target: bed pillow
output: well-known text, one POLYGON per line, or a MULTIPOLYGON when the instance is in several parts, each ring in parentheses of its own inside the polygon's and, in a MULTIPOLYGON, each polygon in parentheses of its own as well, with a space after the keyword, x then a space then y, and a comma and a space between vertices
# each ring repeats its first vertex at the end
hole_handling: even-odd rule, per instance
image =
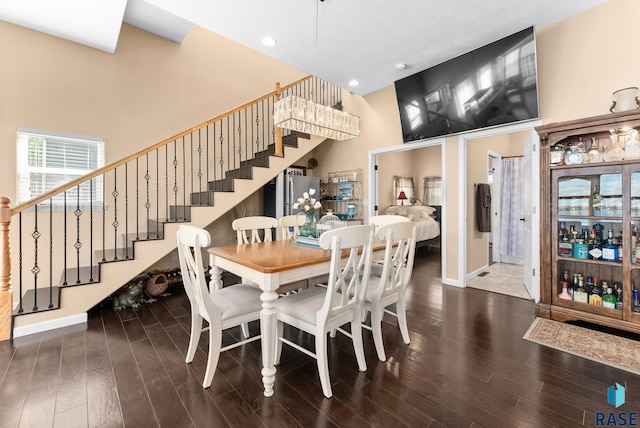
POLYGON ((421 214, 419 215, 423 216, 425 213, 428 217, 429 216, 434 213, 436 209, 430 206, 413 206, 409 207, 410 211, 416 213, 420 212, 421 214))

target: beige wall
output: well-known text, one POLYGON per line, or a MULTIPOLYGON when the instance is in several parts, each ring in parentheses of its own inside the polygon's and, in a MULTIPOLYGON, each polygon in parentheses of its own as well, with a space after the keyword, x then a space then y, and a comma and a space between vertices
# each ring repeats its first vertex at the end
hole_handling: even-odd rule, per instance
MULTIPOLYGON (((20 126, 105 137, 107 163, 172 135, 272 90, 275 81, 290 82, 302 76, 301 72, 195 26, 182 44, 176 44, 125 24, 115 54, 110 54, 0 21, 0 39, 4 41, 2 52, 3 65, 0 69, 0 143, 4 152, 0 162, 0 194, 15 199, 16 177, 15 128, 20 126)), ((633 0, 612 0, 607 3, 555 24, 536 30, 538 62, 540 111, 544 123, 607 113, 612 100, 611 93, 620 88, 639 84, 640 57, 635 56, 640 2, 633 0)), ((344 98, 345 110, 361 116, 362 130, 360 138, 339 142, 327 141, 312 154, 320 162, 313 175, 321 176, 322 172, 362 168, 365 212, 368 208, 368 155, 369 151, 403 145, 394 87, 392 85, 365 97, 347 94, 344 98)), ((447 221, 446 278, 457 279, 458 233, 464 233, 466 226, 458 224, 458 150, 456 137, 448 137, 445 143, 445 185, 447 221)))
POLYGON ((422 200, 424 191, 423 178, 427 176, 441 176, 442 171, 441 150, 441 146, 432 146, 413 150, 396 152, 384 154, 378 156, 378 205, 380 214, 387 206, 397 204, 396 195, 393 194, 393 176, 397 175, 414 178, 414 188, 415 194, 418 199, 422 200))
POLYGON ((304 76, 302 72, 196 26, 192 28, 182 44, 177 44, 124 23, 115 54, 111 54, 31 30, 0 21, 0 38, 3 42, 0 75, 0 142, 4 153, 0 161, 0 195, 16 199, 16 126, 93 136, 105 137, 106 163, 114 161, 274 90, 276 81, 286 84, 304 76))

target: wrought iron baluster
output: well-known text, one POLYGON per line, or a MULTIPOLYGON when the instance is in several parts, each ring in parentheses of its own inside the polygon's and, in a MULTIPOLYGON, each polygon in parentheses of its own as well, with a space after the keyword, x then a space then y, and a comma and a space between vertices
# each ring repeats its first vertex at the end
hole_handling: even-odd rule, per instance
POLYGON ((207 199, 207 205, 212 205, 212 201, 209 200, 211 193, 209 187, 210 180, 209 179, 209 125, 207 125, 206 130, 206 142, 205 140, 206 147, 206 151, 205 149, 206 155, 205 167, 206 173, 206 179, 207 199))
MULTIPOLYGON (((233 136, 233 148, 238 147, 238 158, 239 166, 236 162, 236 156, 233 157, 233 165, 234 169, 238 169, 238 167, 242 167, 242 129, 240 126, 240 121, 238 119, 238 142, 236 145, 236 135, 234 131, 233 136)), ((236 117, 235 113, 231 116, 233 120, 233 125, 231 129, 236 129, 236 117)))
POLYGON ((22 211, 19 214, 18 226, 19 230, 18 249, 19 254, 18 267, 19 276, 18 280, 19 288, 19 301, 18 308, 17 312, 20 313, 24 312, 23 303, 23 262, 22 229, 22 211))
MULTIPOLYGON (((256 128, 255 126, 256 134, 256 142, 255 140, 256 148, 256 152, 260 152, 261 151, 260 142, 260 122, 259 113, 259 109, 256 105, 256 113, 255 120, 256 128)), ((252 108, 253 110, 253 105, 252 108)))
POLYGON ((160 238, 159 230, 160 226, 159 205, 160 205, 159 192, 159 150, 157 149, 155 150, 156 154, 156 238, 160 238))
POLYGON ((148 153, 145 154, 146 162, 146 170, 144 178, 145 179, 146 197, 145 207, 146 211, 146 224, 147 234, 146 239, 149 240, 150 238, 149 232, 150 226, 150 211, 151 203, 150 205, 149 184, 150 177, 149 170, 149 157, 148 153))
POLYGON ((224 169, 224 153, 223 144, 224 140, 222 128, 223 128, 221 120, 220 127, 220 134, 219 138, 220 146, 220 162, 219 160, 220 168, 220 172, 221 178, 222 188, 223 192, 225 190, 224 169))
POLYGON ((106 262, 106 180, 105 174, 102 174, 103 199, 102 208, 102 262, 106 262))
POLYGON ((41 235, 38 229, 38 205, 34 205, 34 230, 31 236, 34 240, 34 265, 31 271, 34 277, 34 304, 32 309, 34 312, 38 310, 37 302, 38 288, 38 275, 41 269, 38 265, 38 240, 41 235))
POLYGON ((76 284, 81 284, 80 265, 80 252, 82 245, 80 238, 80 219, 82 214, 82 210, 80 208, 80 184, 76 188, 76 210, 73 212, 76 217, 76 241, 74 247, 76 250, 76 269, 77 277, 76 284))
MULTIPOLYGON (((93 210, 94 212, 93 205, 94 201, 93 188, 93 183, 94 177, 89 180, 90 189, 89 193, 90 211, 90 252, 89 250, 90 262, 89 266, 90 268, 90 274, 89 282, 92 283, 94 282, 93 273, 93 210)), ((65 215, 66 218, 66 212, 65 215)))
POLYGON ((182 204, 183 220, 186 221, 186 190, 187 186, 186 177, 186 147, 185 138, 183 135, 182 140, 182 176, 183 180, 182 184, 183 196, 182 204))
POLYGON ((68 285, 67 278, 67 191, 63 191, 63 196, 64 200, 63 205, 63 235, 64 233, 63 240, 64 244, 63 253, 63 285, 68 285))
POLYGON ((48 307, 49 309, 53 308, 53 246, 53 200, 51 197, 49 200, 49 249, 50 253, 49 258, 49 303, 48 307))
POLYGON ((166 213, 165 217, 168 222, 170 220, 169 199, 169 163, 168 158, 169 160, 168 149, 168 143, 165 146, 165 209, 166 213))
POLYGON ((177 142, 178 141, 174 140, 174 158, 173 162, 174 170, 174 185, 173 189, 174 195, 174 202, 175 218, 176 222, 178 220, 177 211, 178 201, 177 197, 177 193, 179 189, 177 185, 177 167, 178 163, 177 156, 177 142))
MULTIPOLYGON (((202 180, 203 176, 202 169, 202 151, 203 153, 201 138, 201 129, 198 129, 198 150, 197 148, 198 155, 198 171, 197 175, 198 179, 198 204, 202 206, 202 200, 201 202, 202 194, 202 180)), ((207 206, 209 201, 206 201, 207 206)))
POLYGON ((125 184, 124 182, 125 190, 125 198, 124 202, 125 206, 125 224, 124 245, 125 261, 130 259, 129 253, 128 242, 129 241, 128 234, 128 189, 129 185, 128 176, 128 163, 125 163, 125 184))
POLYGON ((114 168, 114 189, 112 193, 114 200, 114 219, 112 223, 112 227, 114 228, 114 256, 113 261, 118 261, 118 256, 117 251, 118 247, 117 240, 117 231, 119 226, 118 217, 118 209, 117 205, 119 193, 117 189, 117 168, 114 168))
POLYGON ((232 165, 231 161, 231 157, 233 154, 231 150, 231 135, 229 129, 229 118, 227 115, 226 120, 226 135, 228 140, 226 149, 227 159, 227 165, 225 171, 224 171, 227 183, 228 183, 228 190, 231 190, 231 185, 232 179, 229 174, 232 165))
POLYGON ((248 139, 248 132, 249 128, 248 126, 247 115, 248 109, 246 108, 242 110, 244 110, 244 126, 246 130, 244 134, 245 136, 245 145, 246 159, 248 160, 256 157, 254 154, 250 154, 250 149, 248 139))
POLYGON ((136 158, 136 181, 135 179, 136 187, 136 238, 134 239, 138 240, 140 239, 139 236, 139 188, 138 184, 139 180, 139 158, 140 157, 136 158))

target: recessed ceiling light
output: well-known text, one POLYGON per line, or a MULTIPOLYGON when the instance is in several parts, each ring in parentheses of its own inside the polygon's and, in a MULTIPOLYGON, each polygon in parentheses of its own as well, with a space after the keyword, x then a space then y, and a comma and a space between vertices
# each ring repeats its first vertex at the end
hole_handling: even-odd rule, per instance
POLYGON ((395 67, 396 69, 397 70, 403 70, 407 68, 407 64, 403 63, 398 63, 398 65, 397 63, 395 67))
POLYGON ((275 46, 277 43, 277 42, 273 37, 267 36, 262 39, 262 43, 264 46, 271 47, 275 46))
POLYGON ((354 79, 354 80, 349 81, 348 85, 352 87, 358 86, 359 85, 359 81, 358 81, 354 79))

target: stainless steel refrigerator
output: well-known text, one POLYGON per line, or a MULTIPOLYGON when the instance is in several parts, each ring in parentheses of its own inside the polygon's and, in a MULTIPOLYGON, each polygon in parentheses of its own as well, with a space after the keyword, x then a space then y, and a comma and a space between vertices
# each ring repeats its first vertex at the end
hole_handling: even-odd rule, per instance
POLYGON ((282 171, 276 178, 272 180, 263 188, 264 202, 264 215, 279 218, 286 215, 297 214, 301 209, 294 209, 293 206, 297 199, 303 197, 303 193, 309 191, 309 189, 315 189, 314 199, 319 199, 320 181, 318 177, 295 175, 286 175, 282 171))

